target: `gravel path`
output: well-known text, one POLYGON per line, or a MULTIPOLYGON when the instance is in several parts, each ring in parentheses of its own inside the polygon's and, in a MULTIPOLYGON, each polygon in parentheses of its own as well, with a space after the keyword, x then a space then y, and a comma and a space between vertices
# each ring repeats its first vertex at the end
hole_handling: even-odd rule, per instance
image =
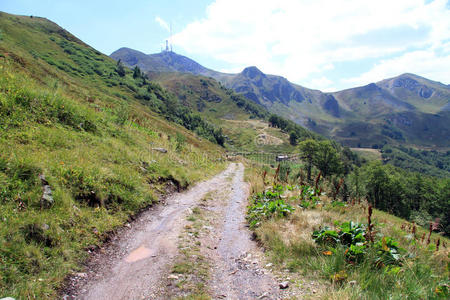
POLYGON ((248 189, 247 185, 243 180, 244 166, 239 164, 236 172, 228 188, 229 190, 225 199, 222 211, 223 224, 222 228, 215 228, 219 230, 217 250, 217 255, 212 255, 213 265, 213 273, 211 285, 214 298, 231 299, 255 299, 259 298, 270 299, 275 299, 279 297, 278 292, 278 284, 266 269, 262 268, 260 257, 261 253, 255 242, 251 240, 251 235, 246 226, 245 214, 248 196, 248 189))
POLYGON ((63 297, 67 299, 163 299, 167 288, 167 277, 178 253, 178 240, 186 223, 186 216, 207 195, 221 195, 211 208, 215 215, 210 232, 200 248, 211 264, 209 290, 213 299, 279 299, 278 284, 272 275, 260 265, 261 252, 250 238, 250 232, 245 226, 245 212, 248 195, 248 185, 243 181, 244 165, 233 163, 223 172, 211 179, 198 184, 186 192, 174 194, 167 199, 165 205, 160 205, 144 213, 134 222, 120 231, 113 239, 106 248, 99 251, 90 259, 86 273, 78 273, 69 280, 68 294, 63 297))

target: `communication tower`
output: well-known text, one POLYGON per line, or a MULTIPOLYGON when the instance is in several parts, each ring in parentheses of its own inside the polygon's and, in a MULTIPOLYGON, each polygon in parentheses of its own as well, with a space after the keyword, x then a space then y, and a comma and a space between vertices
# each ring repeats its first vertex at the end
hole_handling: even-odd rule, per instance
POLYGON ((172 22, 170 25, 170 35, 168 39, 166 39, 165 44, 165 49, 161 48, 161 52, 173 52, 172 41, 172 22))

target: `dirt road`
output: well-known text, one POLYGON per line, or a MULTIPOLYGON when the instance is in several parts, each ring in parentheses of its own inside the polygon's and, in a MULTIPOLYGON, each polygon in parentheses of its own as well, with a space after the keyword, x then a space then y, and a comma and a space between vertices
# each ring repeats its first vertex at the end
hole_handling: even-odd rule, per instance
POLYGON ((277 291, 278 287, 272 276, 261 266, 261 262, 257 256, 261 254, 255 243, 251 239, 250 231, 245 226, 245 214, 248 195, 248 189, 243 180, 243 166, 239 164, 228 188, 228 193, 224 198, 221 215, 223 220, 223 227, 219 228, 219 242, 217 248, 218 255, 211 255, 214 265, 214 269, 211 285, 214 291, 213 296, 231 299, 257 299, 258 297, 271 298, 277 298, 277 291))
POLYGON ((198 184, 186 192, 174 194, 166 200, 166 206, 162 205, 145 213, 127 229, 119 233, 108 247, 93 257, 88 271, 73 278, 73 287, 65 299, 167 299, 167 280, 175 260, 179 254, 179 239, 187 222, 186 217, 208 194, 214 198, 210 207, 204 208, 211 210, 211 224, 205 237, 200 250, 209 262, 210 274, 207 290, 213 299, 254 299, 260 297, 267 299, 278 299, 278 286, 272 275, 261 266, 260 253, 254 242, 250 241, 250 233, 245 226, 245 210, 248 188, 243 179, 244 168, 242 164, 232 164, 223 172, 207 181, 198 184))

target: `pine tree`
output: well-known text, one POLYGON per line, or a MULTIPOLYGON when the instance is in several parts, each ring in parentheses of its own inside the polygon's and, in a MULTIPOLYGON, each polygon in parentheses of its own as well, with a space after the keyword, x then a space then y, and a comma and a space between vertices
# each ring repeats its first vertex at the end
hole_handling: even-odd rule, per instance
POLYGON ((117 63, 116 69, 116 73, 117 72, 119 76, 124 77, 126 74, 125 68, 123 64, 120 59, 119 59, 117 63))
POLYGON ((142 76, 142 73, 139 67, 137 66, 136 65, 133 71, 133 77, 134 79, 139 78, 143 77, 142 76))

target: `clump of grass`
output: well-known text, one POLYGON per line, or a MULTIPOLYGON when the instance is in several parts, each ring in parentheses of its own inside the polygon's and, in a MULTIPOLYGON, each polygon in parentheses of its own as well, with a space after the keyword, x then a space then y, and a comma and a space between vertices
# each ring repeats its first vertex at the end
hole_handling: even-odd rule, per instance
POLYGON ((207 283, 210 276, 209 272, 210 268, 209 261, 204 257, 200 251, 200 247, 201 243, 198 239, 201 231, 204 225, 207 220, 204 215, 204 211, 199 207, 195 207, 187 218, 190 223, 185 226, 185 230, 182 236, 180 236, 180 243, 179 248, 181 249, 180 254, 172 268, 172 273, 179 274, 179 277, 176 282, 176 289, 168 291, 164 297, 178 299, 211 299, 208 293, 207 283))

